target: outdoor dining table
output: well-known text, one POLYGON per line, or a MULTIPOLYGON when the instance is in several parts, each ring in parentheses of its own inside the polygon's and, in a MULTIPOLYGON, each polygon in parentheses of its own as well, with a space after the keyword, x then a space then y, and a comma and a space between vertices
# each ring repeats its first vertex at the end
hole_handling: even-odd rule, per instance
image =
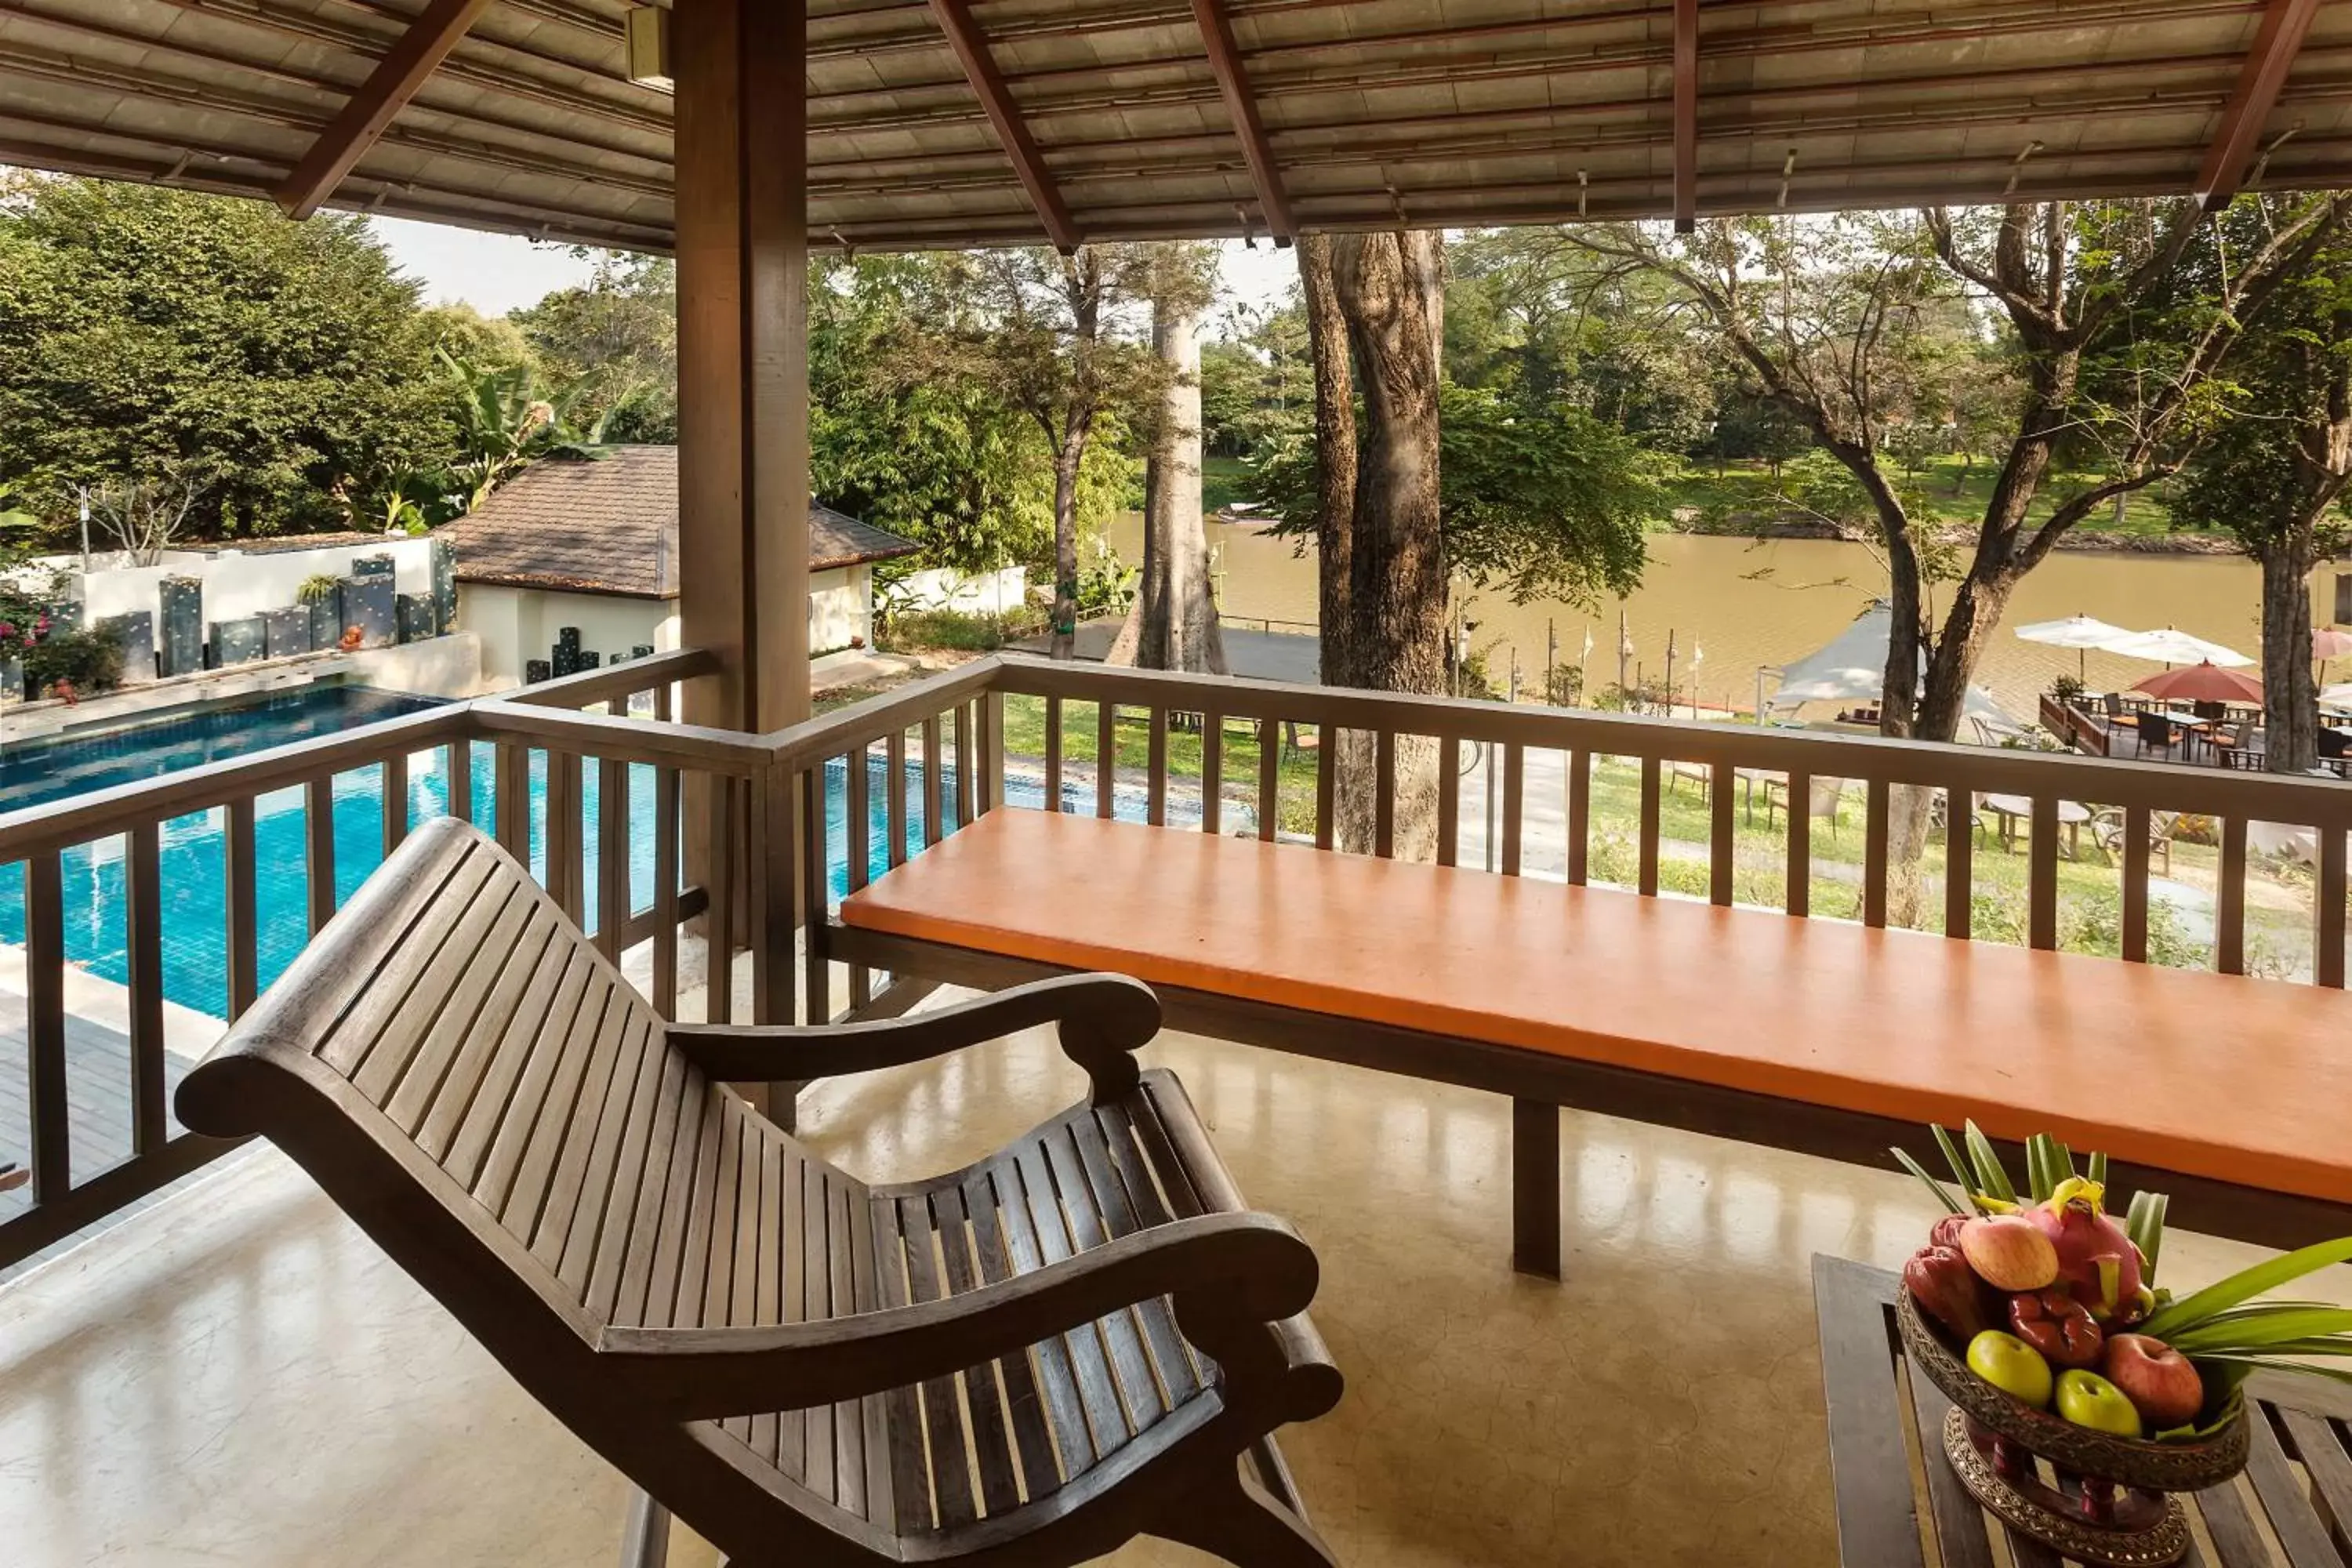
MULTIPOLYGON (((1969 1493, 1943 1453, 1941 1431, 1950 1403, 1926 1375, 1910 1367, 1893 1321, 1899 1278, 1892 1272, 1843 1258, 1815 1256, 1813 1274, 1841 1568, 1990 1568, 1997 1559, 2026 1568, 2058 1568, 2058 1554, 1993 1519, 1969 1493)), ((2342 1563, 2327 1519, 2352 1505, 2352 1454, 2347 1450, 2352 1394, 2317 1379, 2259 1374, 2246 1385, 2255 1414, 2248 1469, 2242 1479, 2181 1497, 2203 1539, 2183 1568, 2295 1568, 2342 1563)))
MULTIPOLYGON (((2000 836, 2004 852, 2013 851, 2016 839, 2016 825, 2020 819, 2031 818, 2033 807, 2032 800, 2026 796, 2002 794, 1986 794, 1980 797, 1982 805, 2000 818, 2000 836)), ((2071 858, 2079 855, 2079 826, 2091 820, 2092 814, 2088 807, 2077 802, 2061 799, 2057 803, 2057 819, 2067 830, 2067 853, 2071 858)))

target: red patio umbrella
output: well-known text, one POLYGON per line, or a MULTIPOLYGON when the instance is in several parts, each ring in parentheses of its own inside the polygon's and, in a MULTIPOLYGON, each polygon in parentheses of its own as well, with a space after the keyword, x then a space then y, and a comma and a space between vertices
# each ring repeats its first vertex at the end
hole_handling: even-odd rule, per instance
POLYGON ((2261 681, 2234 670, 2221 668, 2207 661, 2168 670, 2137 682, 2132 689, 2167 700, 2239 702, 2257 705, 2263 700, 2261 681))

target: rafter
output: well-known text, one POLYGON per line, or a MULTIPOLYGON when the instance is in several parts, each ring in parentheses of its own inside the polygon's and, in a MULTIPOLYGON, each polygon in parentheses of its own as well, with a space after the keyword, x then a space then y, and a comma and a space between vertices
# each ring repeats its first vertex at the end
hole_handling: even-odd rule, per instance
POLYGON ((970 0, 929 0, 929 5, 991 123, 1055 247, 1066 254, 1081 243, 1077 228, 1012 97, 987 41, 970 14, 970 0))
POLYGON ((375 68, 278 188, 276 200, 290 217, 306 218, 330 197, 489 4, 489 0, 432 0, 396 43, 377 61, 375 68))
POLYGON ((1695 230, 1696 211, 1697 68, 1697 0, 1675 0, 1674 25, 1673 203, 1675 231, 1686 234, 1695 230))
POLYGON ((1220 0, 1192 0, 1193 13, 1236 136, 1242 146, 1271 234, 1277 245, 1289 245, 1297 231, 1283 177, 1275 163, 1270 143, 1234 37, 1230 19, 1220 0))
POLYGON ((2255 154, 2264 127, 2322 0, 2270 0, 2232 93, 2224 107, 2220 126, 2199 174, 2194 193, 2209 212, 2228 203, 2238 192, 2255 154))

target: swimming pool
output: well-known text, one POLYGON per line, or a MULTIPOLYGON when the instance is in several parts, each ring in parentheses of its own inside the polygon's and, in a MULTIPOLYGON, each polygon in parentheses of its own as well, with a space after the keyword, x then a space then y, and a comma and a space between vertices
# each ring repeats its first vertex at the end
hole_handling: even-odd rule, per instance
MULTIPOLYGON (((14 810, 435 707, 429 699, 322 684, 251 702, 215 706, 95 736, 31 742, 0 752, 0 810, 14 810)), ((224 813, 215 809, 171 819, 159 833, 163 990, 169 1001, 218 1017, 226 1008, 226 911, 224 813)), ((299 786, 257 797, 255 820, 257 973, 264 987, 282 973, 309 939, 308 804, 299 786)), ((114 837, 74 847, 62 857, 66 952, 72 964, 116 983, 128 983, 123 839, 114 837)), ((331 805, 337 904, 348 900, 382 860, 383 768, 373 763, 336 776, 331 805)), ((631 907, 648 909, 654 896, 654 768, 634 764, 628 791, 631 907)), ((836 900, 846 889, 848 862, 845 761, 828 765, 825 794, 829 884, 836 900)), ((449 800, 445 750, 414 755, 407 783, 411 822, 443 815, 449 800)), ((877 748, 868 758, 869 876, 880 876, 888 862, 886 763, 877 748)), ((586 919, 596 922, 600 770, 583 769, 586 919)), ((0 942, 22 943, 25 931, 24 867, 0 867, 0 942)), ((471 748, 471 819, 488 830, 496 812, 495 758, 487 745, 471 748)), ((532 868, 544 876, 545 754, 533 752, 530 773, 532 868)), ((921 764, 909 762, 905 774, 907 851, 918 851, 926 838, 921 764)), ((1042 806, 1042 786, 1017 777, 1006 781, 1008 805, 1042 806)), ((941 771, 942 832, 957 826, 954 769, 941 771)), ((1091 794, 1071 780, 1063 789, 1068 810, 1092 811, 1091 794)), ((1140 821, 1146 804, 1139 794, 1122 790, 1117 814, 1140 821)))

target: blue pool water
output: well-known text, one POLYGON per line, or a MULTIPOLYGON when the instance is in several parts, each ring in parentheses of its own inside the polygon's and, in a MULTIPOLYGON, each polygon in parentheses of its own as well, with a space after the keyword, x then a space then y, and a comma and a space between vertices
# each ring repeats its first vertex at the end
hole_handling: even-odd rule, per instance
MULTIPOLYGON (((94 737, 26 743, 0 752, 0 811, 15 810, 432 707, 427 700, 358 689, 320 686, 249 703, 212 707, 94 737)), ((226 1007, 226 837, 222 813, 211 810, 170 820, 159 835, 164 993, 168 1000, 215 1016, 226 1007)), ((303 790, 289 789, 259 797, 256 810, 257 974, 265 987, 281 973, 308 940, 307 805, 303 790)), ((68 961, 106 979, 127 984, 123 841, 117 837, 74 847, 62 857, 68 961)), ((337 775, 331 793, 337 903, 353 893, 382 860, 383 769, 372 764, 337 775)), ((654 900, 654 770, 630 768, 631 906, 643 910, 654 900)), ((845 763, 836 760, 826 774, 828 879, 836 899, 846 889, 848 859, 845 763)), ((446 750, 411 758, 407 804, 411 823, 444 814, 448 799, 446 750)), ((868 758, 869 875, 879 876, 887 864, 886 767, 878 751, 868 758)), ((597 769, 585 769, 582 842, 587 847, 587 917, 594 923, 600 800, 597 769)), ((0 867, 0 942, 24 941, 24 868, 0 867)), ((495 819, 496 783, 489 748, 472 747, 471 811, 486 830, 495 819)), ((545 756, 533 752, 530 776, 532 865, 544 873, 545 756)), ((906 778, 908 851, 918 850, 925 838, 921 769, 910 763, 906 778)), ((942 832, 955 827, 955 773, 942 768, 942 832)), ((1042 805, 1037 790, 1014 783, 1007 804, 1042 805)), ((1121 815, 1140 815, 1140 803, 1121 800, 1121 815)), ((1090 809, 1071 790, 1072 808, 1090 809)))

